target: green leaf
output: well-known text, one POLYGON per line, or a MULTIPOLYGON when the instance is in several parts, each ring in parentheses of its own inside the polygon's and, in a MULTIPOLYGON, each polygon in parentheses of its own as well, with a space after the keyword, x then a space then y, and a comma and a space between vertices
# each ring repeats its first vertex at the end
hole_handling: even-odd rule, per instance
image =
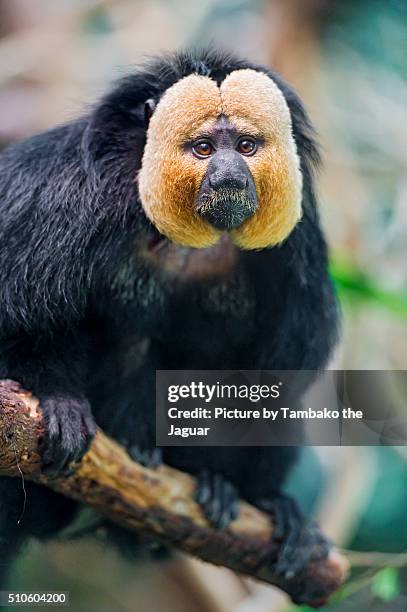
POLYGON ((386 602, 388 602, 396 598, 400 592, 400 586, 399 573, 397 569, 392 567, 388 567, 383 569, 377 573, 372 583, 371 589, 373 594, 378 598, 386 602))
POLYGON ((363 301, 370 302, 404 318, 407 318, 407 297, 405 293, 383 289, 372 279, 359 270, 343 260, 334 259, 330 265, 330 272, 339 293, 363 301))

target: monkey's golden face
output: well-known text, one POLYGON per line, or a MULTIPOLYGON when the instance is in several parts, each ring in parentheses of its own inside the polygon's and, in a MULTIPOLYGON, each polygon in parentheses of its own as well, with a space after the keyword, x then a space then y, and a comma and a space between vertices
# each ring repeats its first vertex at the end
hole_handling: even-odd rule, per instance
POLYGON ((234 243, 242 249, 256 249, 278 244, 286 238, 301 216, 302 179, 299 160, 293 136, 290 113, 282 92, 266 74, 249 69, 233 71, 219 86, 209 77, 190 75, 182 79, 167 90, 159 102, 150 120, 142 163, 138 178, 140 198, 146 214, 160 232, 176 244, 192 247, 209 247, 215 244, 226 231, 234 243))

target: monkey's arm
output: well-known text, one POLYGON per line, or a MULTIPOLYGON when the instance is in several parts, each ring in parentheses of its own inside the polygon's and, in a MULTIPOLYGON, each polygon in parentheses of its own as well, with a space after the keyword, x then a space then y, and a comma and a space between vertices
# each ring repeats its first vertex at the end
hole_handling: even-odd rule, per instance
POLYGON ((268 516, 243 502, 241 516, 224 532, 211 529, 193 498, 195 480, 184 473, 164 467, 151 471, 133 462, 122 448, 99 431, 88 452, 70 477, 51 479, 41 472, 40 440, 45 433, 38 401, 13 381, 1 381, 0 388, 0 475, 18 476, 24 473, 26 478, 39 482, 67 496, 92 506, 113 521, 131 530, 137 530, 218 565, 223 565, 278 586, 287 592, 293 600, 315 606, 321 605, 333 591, 337 589, 346 577, 347 562, 332 549, 328 557, 316 561, 318 550, 301 575, 286 579, 275 573, 273 564, 278 555, 278 542, 271 539, 273 527, 268 516))
MULTIPOLYGON (((302 220, 287 241, 277 249, 265 250, 257 254, 249 262, 251 276, 256 279, 256 288, 259 295, 258 304, 256 336, 254 344, 257 368, 275 370, 318 370, 325 367, 337 342, 340 323, 340 316, 333 286, 328 273, 328 261, 325 241, 320 229, 313 218, 316 213, 305 209, 302 220)), ((307 383, 305 373, 302 380, 307 383)), ((296 392, 302 391, 300 386, 296 392)), ((309 385, 305 384, 303 390, 309 385)))
MULTIPOLYGON (((86 395, 89 344, 87 332, 81 329, 95 282, 95 272, 101 269, 105 251, 110 253, 110 261, 115 261, 122 242, 115 232, 114 215, 110 218, 108 205, 101 210, 99 199, 104 199, 106 182, 96 179, 85 170, 81 146, 87 119, 83 118, 8 147, 0 155, 0 378, 16 378, 40 398, 45 420, 48 426, 47 448, 44 454, 44 462, 56 472, 64 468, 69 460, 80 457, 86 449, 95 427, 86 395), (111 236, 113 241, 105 240, 105 232, 111 236)), ((118 229, 119 236, 126 233, 118 229)))
POLYGON ((12 338, 2 338, 0 349, 0 377, 17 379, 40 399, 46 432, 42 449, 43 469, 54 475, 68 470, 69 463, 80 459, 86 451, 96 429, 89 402, 85 394, 85 382, 88 369, 88 355, 86 338, 78 332, 60 330, 59 333, 50 334, 47 338, 35 340, 27 334, 22 333, 12 338))

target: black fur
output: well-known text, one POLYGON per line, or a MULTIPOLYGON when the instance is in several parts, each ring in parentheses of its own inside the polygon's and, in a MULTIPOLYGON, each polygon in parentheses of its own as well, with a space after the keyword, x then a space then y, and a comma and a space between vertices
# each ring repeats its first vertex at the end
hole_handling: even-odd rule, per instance
MULTIPOLYGON (((51 469, 58 471, 65 462, 83 453, 94 431, 89 405, 97 423, 127 446, 132 454, 148 453, 154 445, 154 378, 156 369, 318 369, 325 366, 337 336, 337 308, 327 269, 327 250, 318 220, 312 175, 319 158, 310 123, 298 97, 279 77, 262 67, 212 52, 178 54, 159 58, 122 80, 87 116, 7 148, 0 157, 0 377, 16 379, 40 398, 52 435, 47 449, 51 469), (145 101, 151 99, 157 101, 166 89, 188 73, 205 74, 221 82, 230 71, 249 67, 264 71, 280 85, 289 106, 304 179, 303 219, 282 246, 257 252, 242 252, 236 271, 228 280, 169 284, 164 274, 149 267, 138 253, 155 231, 143 213, 135 181, 145 141, 145 101)), ((241 496, 251 501, 276 497, 297 454, 296 448, 168 448, 163 450, 163 461, 198 475, 203 469, 219 472, 237 488, 241 496)), ((3 565, 28 535, 45 536, 71 520, 73 509, 67 502, 60 504, 36 503, 51 493, 27 483, 27 510, 18 524, 23 495, 19 480, 0 480, 0 555, 3 565)))

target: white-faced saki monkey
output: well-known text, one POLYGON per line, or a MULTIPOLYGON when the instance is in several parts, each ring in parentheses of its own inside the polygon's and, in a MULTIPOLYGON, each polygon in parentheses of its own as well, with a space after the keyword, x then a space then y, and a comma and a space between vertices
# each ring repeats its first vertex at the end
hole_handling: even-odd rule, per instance
MULTIPOLYGON (((280 572, 296 574, 307 560, 298 546, 304 519, 293 500, 281 488, 298 454, 296 447, 155 447, 155 373, 157 369, 216 369, 319 370, 325 366, 338 336, 337 305, 327 268, 327 248, 319 223, 312 175, 319 158, 310 123, 298 96, 269 69, 216 52, 182 52, 152 60, 123 79, 89 111, 80 118, 6 148, 0 156, 0 377, 15 379, 39 398, 47 427, 43 455, 46 470, 53 475, 64 473, 71 462, 82 458, 95 432, 95 424, 122 443, 134 459, 152 467, 162 462, 198 476, 197 498, 211 524, 222 530, 239 514, 239 496, 271 512, 278 526, 274 535, 284 540, 277 566, 280 572)), ((26 483, 27 498, 23 515, 24 490, 19 478, 0 478, 0 572, 4 578, 14 556, 29 537, 48 539, 75 518, 78 505, 38 485, 26 483)))

